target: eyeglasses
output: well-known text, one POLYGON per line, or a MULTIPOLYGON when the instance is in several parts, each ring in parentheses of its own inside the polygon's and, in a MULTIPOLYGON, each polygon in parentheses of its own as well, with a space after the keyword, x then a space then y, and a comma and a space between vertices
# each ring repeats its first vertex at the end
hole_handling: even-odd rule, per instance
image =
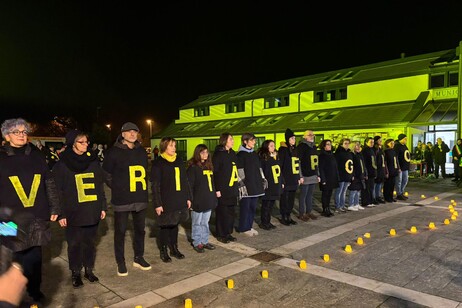
POLYGON ((91 142, 87 141, 76 141, 76 143, 83 144, 88 144, 91 142))
POLYGON ((13 130, 15 131, 10 131, 9 134, 12 134, 16 136, 24 135, 28 135, 29 132, 26 130, 21 131, 17 130, 13 130))

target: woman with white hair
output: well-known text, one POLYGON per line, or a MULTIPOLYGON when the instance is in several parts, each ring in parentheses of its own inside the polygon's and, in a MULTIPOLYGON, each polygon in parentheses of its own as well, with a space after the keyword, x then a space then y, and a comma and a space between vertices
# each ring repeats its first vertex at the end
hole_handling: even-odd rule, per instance
POLYGON ((2 137, 7 141, 0 151, 0 209, 9 208, 12 212, 12 220, 17 224, 18 232, 17 237, 6 237, 1 242, 13 251, 13 260, 23 266, 24 274, 28 279, 27 292, 34 301, 39 302, 44 299, 44 294, 40 291, 42 268, 42 251, 41 246, 49 243, 51 239, 51 233, 49 221, 56 221, 59 212, 56 186, 50 172, 43 155, 36 147, 28 142, 28 136, 32 130, 29 123, 22 118, 4 120, 1 126, 2 137))

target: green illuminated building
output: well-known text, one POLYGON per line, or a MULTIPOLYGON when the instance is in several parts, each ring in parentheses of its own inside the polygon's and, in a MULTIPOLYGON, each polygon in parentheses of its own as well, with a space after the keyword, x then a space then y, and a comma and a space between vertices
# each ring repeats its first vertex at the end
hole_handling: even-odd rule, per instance
POLYGON ((377 63, 306 76, 222 92, 204 95, 180 108, 179 118, 158 134, 152 137, 151 143, 154 147, 164 135, 178 139, 177 152, 185 159, 191 157, 196 144, 204 143, 213 151, 222 132, 231 132, 235 138, 235 149, 239 147, 241 134, 245 132, 254 132, 259 138, 259 143, 265 139, 274 139, 277 145, 284 140, 284 131, 289 127, 300 137, 306 129, 312 129, 316 135, 316 143, 325 138, 331 139, 337 144, 342 137, 346 137, 363 142, 365 137, 379 135, 385 138, 395 138, 402 132, 408 136, 408 148, 414 148, 418 140, 434 143, 439 136, 452 148, 460 127, 460 100, 459 96, 460 76, 459 47, 453 49, 377 63))

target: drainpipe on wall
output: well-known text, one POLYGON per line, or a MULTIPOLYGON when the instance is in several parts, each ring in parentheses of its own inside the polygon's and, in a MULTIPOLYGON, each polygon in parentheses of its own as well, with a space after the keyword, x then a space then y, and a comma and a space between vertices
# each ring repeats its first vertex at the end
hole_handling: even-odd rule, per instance
POLYGON ((462 100, 462 41, 460 41, 459 46, 456 50, 458 52, 459 56, 459 60, 458 81, 458 96, 457 121, 457 133, 456 140, 462 136, 462 116, 461 112, 462 100))
POLYGON ((298 98, 298 113, 302 112, 301 111, 301 93, 299 93, 298 98))

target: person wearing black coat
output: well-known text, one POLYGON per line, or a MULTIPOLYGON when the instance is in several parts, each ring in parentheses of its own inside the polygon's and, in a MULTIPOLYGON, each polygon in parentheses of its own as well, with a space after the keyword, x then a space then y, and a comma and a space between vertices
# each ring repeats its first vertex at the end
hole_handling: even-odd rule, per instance
POLYGON ((216 194, 218 202, 215 212, 215 235, 218 241, 223 243, 227 243, 237 240, 232 234, 234 229, 235 214, 235 210, 238 200, 238 182, 237 157, 235 151, 233 150, 234 140, 233 136, 229 133, 222 133, 219 139, 219 144, 216 148, 212 158, 212 162, 214 170, 214 179, 216 194))
POLYGON ((145 229, 146 211, 148 204, 148 180, 147 176, 148 156, 145 149, 138 140, 139 129, 135 123, 127 122, 121 126, 121 133, 117 138, 114 144, 107 152, 103 161, 102 167, 104 172, 106 184, 111 188, 111 202, 114 212, 114 249, 118 276, 127 276, 128 272, 125 262, 125 236, 128 226, 129 217, 131 213, 134 234, 133 239, 133 246, 134 254, 133 267, 143 270, 151 270, 151 265, 144 259, 145 239, 145 229))
POLYGON ((193 249, 199 253, 203 253, 207 249, 212 250, 216 247, 209 242, 209 221, 212 210, 216 208, 217 200, 213 178, 213 167, 211 158, 209 154, 207 146, 203 144, 198 144, 195 149, 193 156, 188 162, 187 174, 192 194, 192 209, 191 213, 192 229, 191 234, 193 249))
POLYGON ((385 203, 385 202, 382 196, 382 190, 385 179, 387 175, 387 169, 385 163, 385 157, 382 146, 382 140, 381 136, 374 136, 374 149, 377 160, 377 176, 375 180, 374 191, 374 195, 376 203, 375 204, 379 203, 380 204, 385 203))
POLYGON ((300 159, 300 165, 302 176, 299 200, 299 219, 306 222, 311 219, 316 220, 317 216, 312 212, 313 206, 313 197, 315 186, 320 182, 318 160, 318 151, 315 144, 315 133, 311 130, 307 130, 304 134, 303 139, 296 148, 300 159))
POLYGON ((51 243, 51 232, 49 221, 56 221, 59 213, 59 201, 56 186, 43 154, 33 145, 28 142, 28 135, 31 131, 30 124, 22 118, 4 120, 1 126, 1 132, 7 143, 0 150, 0 208, 4 211, 11 211, 11 221, 16 223, 19 230, 16 237, 5 237, 1 243, 13 251, 13 260, 21 265, 28 280, 27 291, 35 302, 40 302, 45 298, 40 289, 42 277, 42 246, 51 243))
MULTIPOLYGON (((350 139, 345 138, 341 140, 340 144, 335 152, 335 155, 337 162, 339 177, 339 186, 336 190, 335 195, 335 202, 336 212, 346 212, 345 204, 346 194, 348 186, 350 185, 353 174, 354 167, 353 162, 353 155, 349 148, 350 143, 350 139)), ((352 204, 349 205, 352 206, 352 204)))
POLYGON ((441 173, 443 178, 446 178, 446 171, 445 167, 446 161, 446 155, 449 151, 449 147, 444 142, 441 138, 437 138, 437 143, 434 145, 432 153, 433 153, 433 158, 435 167, 434 170, 435 177, 438 178, 439 176, 439 170, 441 167, 441 173))
POLYGON ((396 179, 396 183, 395 186, 397 194, 397 200, 406 200, 409 198, 404 195, 404 193, 408 182, 410 165, 411 155, 406 143, 407 143, 407 136, 404 134, 400 134, 397 141, 394 146, 395 151, 397 156, 400 168, 401 171, 396 179))
POLYGON ((454 178, 452 181, 456 182, 460 180, 460 172, 459 168, 460 162, 462 158, 462 139, 458 138, 456 142, 454 146, 453 145, 452 153, 454 168, 454 178))
POLYGON ((261 215, 261 219, 260 228, 267 230, 275 229, 276 227, 271 222, 271 213, 276 200, 280 198, 283 186, 283 180, 281 173, 280 163, 275 148, 275 142, 272 140, 265 140, 258 152, 260 158, 261 166, 264 175, 268 182, 268 186, 265 190, 265 194, 262 198, 261 215))
POLYGON ((153 200, 155 210, 158 216, 157 219, 160 230, 159 237, 160 257, 163 262, 172 262, 167 250, 168 246, 171 255, 178 259, 182 259, 186 257, 178 250, 178 226, 181 222, 185 222, 189 217, 189 210, 191 206, 191 192, 183 160, 176 154, 176 139, 169 137, 163 137, 160 142, 159 147, 161 153, 159 158, 153 162, 151 173, 153 200))
POLYGON ((330 208, 330 201, 332 196, 333 190, 339 186, 338 184, 339 180, 337 162, 334 155, 332 151, 332 141, 328 139, 324 139, 319 146, 320 150, 319 159, 319 167, 320 179, 321 179, 319 184, 322 195, 321 197, 323 210, 321 215, 326 217, 330 217, 334 215, 330 208))
POLYGON ((395 178, 399 175, 400 169, 398 159, 396 153, 394 149, 394 139, 387 139, 385 143, 385 149, 384 151, 385 155, 385 159, 387 170, 387 176, 385 180, 383 191, 384 199, 387 202, 395 202, 398 200, 393 197, 393 193, 395 184, 395 178))
POLYGON ((359 204, 360 195, 363 199, 362 193, 366 188, 366 180, 368 175, 366 165, 364 158, 362 154, 360 142, 355 142, 353 150, 353 162, 354 168, 351 183, 348 187, 349 192, 349 205, 348 210, 355 211, 364 210, 364 207, 359 204))
POLYGON ((96 240, 99 221, 106 217, 107 205, 104 190, 104 177, 96 153, 88 151, 88 136, 77 130, 70 130, 66 136, 66 149, 61 155, 61 160, 56 163, 52 173, 58 188, 61 208, 59 220, 60 226, 64 228, 68 245, 68 252, 69 268, 72 273, 72 284, 74 288, 82 287, 81 270, 83 266, 85 270, 84 278, 92 283, 100 280, 93 273, 96 254, 96 240))
POLYGON ((282 143, 278 150, 279 159, 281 167, 282 176, 284 183, 284 187, 280 199, 280 210, 281 218, 280 220, 281 224, 288 226, 297 224, 298 223, 291 218, 291 214, 294 206, 296 191, 302 180, 300 167, 300 163, 297 152, 296 143, 296 138, 294 132, 288 128, 285 133, 285 143, 282 143))
POLYGON ((362 156, 364 160, 366 171, 367 169, 367 174, 365 178, 365 188, 361 192, 361 202, 363 207, 373 207, 379 203, 375 200, 374 189, 375 179, 377 176, 377 168, 376 155, 374 149, 374 139, 371 137, 367 137, 364 142, 364 147, 361 152, 362 156))
POLYGON ((252 228, 257 205, 259 197, 264 195, 267 182, 263 175, 263 171, 261 170, 260 161, 258 155, 254 150, 256 140, 256 136, 251 133, 244 133, 241 138, 242 143, 237 154, 237 164, 240 181, 239 188, 240 202, 239 220, 238 231, 248 236, 258 235, 258 231, 252 228))

